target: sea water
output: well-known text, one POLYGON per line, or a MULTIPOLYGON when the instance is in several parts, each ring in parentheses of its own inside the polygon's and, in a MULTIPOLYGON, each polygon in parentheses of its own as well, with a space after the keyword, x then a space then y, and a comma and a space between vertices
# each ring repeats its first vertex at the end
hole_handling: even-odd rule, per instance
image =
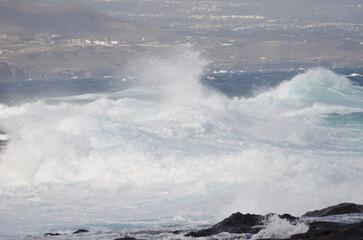
MULTIPOLYGON (((101 235, 114 228, 117 234, 130 229, 180 228, 215 223, 235 212, 265 214, 272 212, 300 215, 307 211, 343 202, 363 203, 363 90, 362 69, 349 69, 331 70, 320 68, 296 71, 208 74, 208 62, 190 47, 183 47, 146 56, 124 65, 116 78, 0 82, 0 138, 7 143, 0 148, 0 238, 15 238, 29 235, 40 236, 47 232, 69 233, 79 228, 102 232, 87 239, 113 239, 116 235, 101 235)), ((296 233, 296 227, 288 233, 296 233)))

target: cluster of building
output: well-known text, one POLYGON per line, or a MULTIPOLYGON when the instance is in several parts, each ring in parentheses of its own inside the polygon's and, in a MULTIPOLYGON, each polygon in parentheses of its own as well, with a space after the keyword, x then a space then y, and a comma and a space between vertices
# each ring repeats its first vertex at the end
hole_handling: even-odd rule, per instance
POLYGON ((94 45, 107 46, 112 47, 121 45, 125 46, 129 46, 126 41, 111 40, 111 39, 106 38, 103 40, 98 40, 84 39, 76 38, 78 39, 73 39, 67 40, 68 46, 77 46, 94 45))

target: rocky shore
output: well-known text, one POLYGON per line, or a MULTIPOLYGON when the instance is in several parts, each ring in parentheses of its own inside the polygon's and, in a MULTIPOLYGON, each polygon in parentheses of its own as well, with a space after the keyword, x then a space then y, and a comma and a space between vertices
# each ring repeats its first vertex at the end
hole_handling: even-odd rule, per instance
MULTIPOLYGON (((191 239, 250 239, 257 240, 261 239, 276 240, 274 239, 293 240, 305 239, 312 240, 358 240, 363 239, 363 205, 351 203, 342 203, 330 207, 305 213, 300 217, 295 217, 288 214, 279 215, 277 214, 269 214, 265 215, 234 213, 229 217, 211 227, 197 230, 175 230, 161 231, 148 230, 129 232, 126 231, 114 232, 103 239, 124 240, 159 239, 191 239)), ((86 229, 80 229, 71 234, 47 233, 43 236, 53 238, 62 237, 82 239, 91 239, 93 233, 86 229)), ((103 238, 98 234, 99 239, 103 238)))
MULTIPOLYGON (((188 233, 184 236, 201 237, 211 236, 223 232, 244 234, 242 233, 257 234, 257 238, 271 221, 271 217, 276 217, 287 222, 295 226, 299 224, 306 224, 308 227, 308 231, 304 233, 294 234, 287 238, 282 238, 279 235, 277 239, 289 239, 293 240, 302 239, 350 239, 354 240, 362 239, 363 235, 363 220, 357 223, 333 222, 322 219, 328 216, 347 214, 363 213, 363 205, 361 205, 350 203, 343 203, 337 205, 305 213, 302 217, 295 217, 288 214, 281 215, 269 214, 264 216, 260 215, 242 214, 238 212, 233 214, 227 218, 210 228, 188 233)), ((262 233, 260 238, 256 239, 276 239, 274 238, 264 238, 262 233)), ((274 232, 269 234, 274 235, 274 232)))

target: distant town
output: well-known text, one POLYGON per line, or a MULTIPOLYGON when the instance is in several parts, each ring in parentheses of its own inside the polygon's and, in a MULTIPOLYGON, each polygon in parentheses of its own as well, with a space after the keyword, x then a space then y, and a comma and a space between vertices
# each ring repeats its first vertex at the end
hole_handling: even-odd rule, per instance
MULTIPOLYGON (((301 68, 318 66, 331 67, 363 66, 363 6, 355 1, 348 1, 343 4, 331 4, 322 8, 304 9, 300 10, 287 6, 288 11, 281 10, 280 15, 273 15, 273 5, 267 3, 250 1, 198 1, 164 0, 152 1, 146 0, 128 1, 114 0, 74 1, 83 5, 74 4, 56 5, 64 1, 38 1, 33 1, 43 7, 42 13, 50 19, 53 17, 48 13, 54 11, 60 17, 75 19, 66 25, 55 28, 56 20, 40 29, 29 30, 29 23, 14 26, 10 20, 0 22, 0 73, 3 79, 28 78, 40 78, 87 77, 102 75, 111 75, 127 60, 158 48, 167 48, 178 44, 191 43, 211 62, 210 69, 214 71, 251 71, 301 68), (54 6, 48 7, 49 2, 53 2, 54 6), (91 16, 90 21, 86 22, 87 16, 91 16)), ((33 4, 25 8, 15 4, 9 6, 8 1, 0 0, 0 8, 14 8, 20 13, 27 11, 29 21, 39 21, 33 14, 33 4)))

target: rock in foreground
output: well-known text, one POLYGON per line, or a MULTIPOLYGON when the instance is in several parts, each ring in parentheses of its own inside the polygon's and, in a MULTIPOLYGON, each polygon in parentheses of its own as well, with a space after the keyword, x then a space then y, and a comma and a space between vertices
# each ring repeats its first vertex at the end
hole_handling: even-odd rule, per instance
MULTIPOLYGON (((239 211, 210 228, 188 233, 184 236, 191 237, 204 237, 213 235, 218 234, 223 232, 234 233, 244 233, 253 234, 258 233, 262 228, 263 230, 263 225, 266 220, 274 214, 269 214, 264 216, 260 215, 250 214, 241 214, 239 211)), ((279 218, 284 219, 290 222, 294 222, 299 219, 288 214, 283 215, 279 215, 279 218)))
POLYGON ((313 240, 363 240, 363 221, 357 223, 350 224, 346 224, 331 222, 313 222, 310 224, 308 232, 302 234, 298 234, 294 235, 289 239, 294 240, 304 239, 313 240))
POLYGON ((79 229, 77 231, 73 232, 73 234, 86 233, 90 231, 86 229, 79 229))
MULTIPOLYGON (((339 239, 354 240, 363 239, 363 221, 356 223, 345 223, 322 221, 321 219, 314 221, 314 219, 309 219, 308 225, 309 229, 306 233, 296 234, 284 240, 290 239, 292 240, 303 239, 322 240, 333 239, 331 240, 339 239)), ((274 214, 269 214, 264 216, 252 214, 242 214, 238 212, 220 222, 210 228, 200 230, 187 233, 185 236, 190 237, 206 237, 218 234, 224 232, 242 234, 242 233, 253 234, 259 233, 264 228, 267 221, 274 214)), ((303 215, 303 217, 322 217, 334 215, 357 213, 363 213, 363 206, 361 205, 350 203, 344 203, 322 209, 309 212, 303 215)), ((304 222, 304 218, 300 218, 294 217, 288 214, 278 215, 279 219, 284 219, 294 225, 300 222, 304 222)))
POLYGON ((352 203, 342 203, 337 205, 336 205, 325 208, 320 210, 310 211, 304 214, 303 217, 323 217, 327 216, 344 214, 357 213, 363 213, 363 205, 360 205, 352 203))

